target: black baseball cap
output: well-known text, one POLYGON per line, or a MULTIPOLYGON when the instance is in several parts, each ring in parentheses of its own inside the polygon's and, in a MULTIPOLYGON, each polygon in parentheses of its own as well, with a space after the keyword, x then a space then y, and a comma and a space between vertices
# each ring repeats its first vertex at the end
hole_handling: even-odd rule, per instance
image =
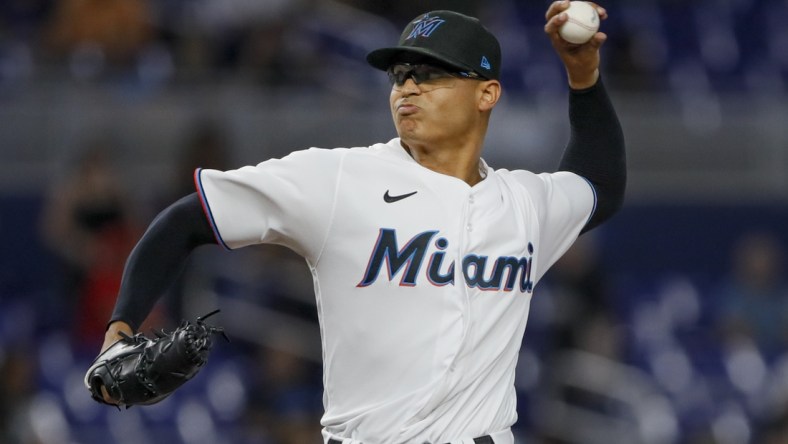
POLYGON ((500 74, 501 54, 500 45, 495 36, 482 25, 478 19, 457 12, 445 10, 437 10, 420 15, 408 24, 401 35, 397 46, 374 50, 367 55, 367 62, 377 69, 386 70, 395 63, 418 63, 433 62, 466 71, 472 71, 487 79, 499 79, 500 74))

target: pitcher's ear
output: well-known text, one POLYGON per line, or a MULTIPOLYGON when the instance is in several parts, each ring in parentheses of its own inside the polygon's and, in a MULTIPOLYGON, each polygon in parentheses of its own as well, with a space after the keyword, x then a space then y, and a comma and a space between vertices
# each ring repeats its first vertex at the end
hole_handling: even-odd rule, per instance
POLYGON ((497 103, 501 95, 501 86, 499 81, 495 80, 488 80, 479 82, 479 109, 482 111, 487 111, 492 109, 497 103))

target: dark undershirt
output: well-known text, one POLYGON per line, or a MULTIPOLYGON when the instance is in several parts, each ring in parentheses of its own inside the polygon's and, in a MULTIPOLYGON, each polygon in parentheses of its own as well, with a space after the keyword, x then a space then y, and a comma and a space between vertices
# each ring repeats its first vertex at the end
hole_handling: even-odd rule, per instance
POLYGON ((181 271, 189 254, 198 246, 216 242, 212 229, 204 213, 197 193, 193 193, 182 198, 164 210, 155 218, 130 254, 125 266, 117 300, 110 322, 121 320, 130 325, 135 332, 152 309, 157 300, 169 287, 181 271))
POLYGON ((586 232, 610 218, 623 204, 627 178, 625 148, 623 132, 614 108, 600 79, 594 86, 581 90, 571 90, 569 99, 570 139, 560 162, 558 170, 573 172, 587 179, 594 187, 597 201, 594 213, 581 232, 586 232))

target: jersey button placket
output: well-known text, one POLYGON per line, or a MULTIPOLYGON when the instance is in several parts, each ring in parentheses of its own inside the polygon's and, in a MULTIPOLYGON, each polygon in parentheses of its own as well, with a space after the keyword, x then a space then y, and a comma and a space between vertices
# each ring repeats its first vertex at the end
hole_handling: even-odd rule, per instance
POLYGON ((465 255, 469 253, 470 233, 472 230, 472 211, 471 204, 473 200, 470 190, 465 199, 464 207, 461 211, 460 223, 458 228, 460 228, 457 249, 457 254, 456 261, 457 267, 455 271, 457 278, 457 289, 462 298, 463 304, 462 316, 463 330, 462 338, 456 345, 455 353, 447 370, 450 377, 446 380, 449 385, 454 384, 459 376, 457 369, 459 356, 466 347, 470 331, 471 318, 470 307, 470 297, 469 290, 465 282, 463 272, 461 268, 465 255))
MULTIPOLYGON (((469 194, 468 201, 469 210, 474 203, 474 199, 473 194, 469 194)), ((466 226, 466 231, 470 233, 471 232, 473 231, 473 224, 469 222, 466 226)))

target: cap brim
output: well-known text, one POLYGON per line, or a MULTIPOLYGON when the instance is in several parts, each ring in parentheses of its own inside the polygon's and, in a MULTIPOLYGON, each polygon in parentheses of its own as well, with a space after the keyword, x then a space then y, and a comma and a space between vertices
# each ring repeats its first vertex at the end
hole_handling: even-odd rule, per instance
POLYGON ((430 49, 417 47, 401 46, 377 49, 371 52, 367 55, 366 59, 369 64, 374 67, 381 70, 386 70, 392 65, 396 63, 407 63, 434 62, 463 70, 474 71, 474 69, 464 64, 460 63, 445 56, 437 53, 430 49))

